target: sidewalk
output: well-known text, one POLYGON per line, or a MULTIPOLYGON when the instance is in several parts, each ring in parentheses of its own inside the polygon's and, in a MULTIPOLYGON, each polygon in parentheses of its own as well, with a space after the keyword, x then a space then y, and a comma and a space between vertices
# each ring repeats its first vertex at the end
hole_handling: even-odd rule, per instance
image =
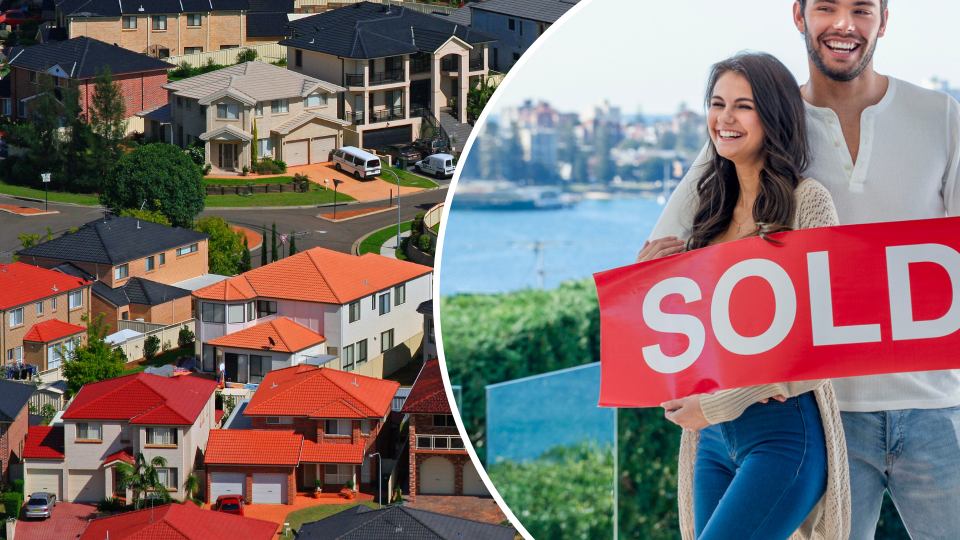
MULTIPOLYGON (((397 244, 397 239, 396 234, 387 240, 381 247, 380 254, 384 256, 392 258, 396 258, 395 250, 399 247, 395 244, 397 244)), ((401 239, 410 237, 410 230, 405 232, 401 233, 401 239)))

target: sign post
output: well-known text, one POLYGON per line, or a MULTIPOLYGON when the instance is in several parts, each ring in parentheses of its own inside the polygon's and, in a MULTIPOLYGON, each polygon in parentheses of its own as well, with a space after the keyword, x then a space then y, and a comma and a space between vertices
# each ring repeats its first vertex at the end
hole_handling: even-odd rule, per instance
POLYGON ((41 175, 45 188, 45 211, 48 211, 48 185, 51 180, 51 173, 42 173, 41 175))

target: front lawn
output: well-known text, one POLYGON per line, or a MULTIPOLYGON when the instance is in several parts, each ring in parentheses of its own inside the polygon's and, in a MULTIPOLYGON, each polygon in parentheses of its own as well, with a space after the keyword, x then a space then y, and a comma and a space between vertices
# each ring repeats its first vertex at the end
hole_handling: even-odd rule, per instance
MULTIPOLYGON (((397 225, 391 225, 372 234, 363 241, 359 248, 359 254, 372 253, 379 254, 382 245, 389 239, 397 235, 397 225)), ((410 230, 412 221, 401 223, 400 229, 402 233, 410 230)))
POLYGON ((250 183, 258 185, 267 184, 286 184, 292 182, 293 176, 266 177, 254 176, 238 176, 234 178, 220 178, 204 177, 203 181, 205 186, 214 186, 218 185, 229 186, 245 186, 250 183))
MULTIPOLYGON (((70 203, 90 206, 99 205, 99 201, 96 195, 65 193, 51 191, 49 194, 49 201, 54 202, 70 203)), ((45 196, 44 190, 33 189, 26 187, 11 185, 0 181, 0 193, 15 196, 29 197, 44 200, 45 196)))
MULTIPOLYGON (((328 517, 361 504, 377 510, 378 506, 375 501, 365 501, 339 505, 316 505, 293 512, 286 516, 285 523, 289 523, 291 531, 297 531, 304 523, 308 523, 320 520, 328 517)), ((281 535, 281 538, 293 538, 292 534, 288 536, 281 535)))
POLYGON ((144 359, 140 364, 135 367, 128 368, 125 373, 130 374, 142 372, 148 367, 159 367, 173 363, 181 356, 193 356, 196 352, 191 346, 183 349, 177 348, 173 348, 161 353, 149 360, 144 359))
MULTIPOLYGON (((393 167, 385 167, 399 176, 401 186, 426 189, 438 187, 438 184, 430 180, 415 174, 393 167)), ((396 178, 389 174, 385 174, 381 173, 380 178, 385 181, 392 184, 396 184, 396 178)))
MULTIPOLYGON (((224 207, 285 206, 304 206, 334 203, 334 190, 320 190, 303 193, 294 192, 284 193, 277 193, 255 194, 247 196, 235 195, 210 195, 205 198, 205 204, 207 208, 224 207)), ((343 193, 338 193, 336 198, 337 204, 357 200, 343 193)))

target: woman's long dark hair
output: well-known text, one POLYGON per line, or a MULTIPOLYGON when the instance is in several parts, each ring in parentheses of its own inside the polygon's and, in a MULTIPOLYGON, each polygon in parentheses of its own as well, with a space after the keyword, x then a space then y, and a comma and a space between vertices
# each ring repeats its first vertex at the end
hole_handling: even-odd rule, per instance
MULTIPOLYGON (((794 192, 809 161, 809 152, 806 133, 804 104, 796 80, 787 68, 773 56, 765 53, 740 53, 730 59, 717 63, 712 68, 705 101, 709 108, 715 85, 721 76, 733 72, 744 77, 752 88, 754 103, 764 134, 762 150, 763 166, 760 175, 760 186, 753 208, 753 218, 761 236, 790 228, 795 210, 794 192)), ((699 200, 687 249, 699 249, 727 232, 740 194, 738 178, 733 162, 718 155, 712 139, 707 142, 714 157, 705 166, 697 187, 699 200)))

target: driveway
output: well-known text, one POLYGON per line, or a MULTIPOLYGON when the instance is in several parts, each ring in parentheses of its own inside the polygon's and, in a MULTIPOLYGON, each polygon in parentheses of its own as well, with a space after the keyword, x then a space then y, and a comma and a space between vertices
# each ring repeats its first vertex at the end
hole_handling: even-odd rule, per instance
POLYGON ((58 540, 75 539, 84 531, 89 519, 92 519, 96 511, 93 505, 59 502, 52 512, 52 517, 46 520, 22 520, 17 523, 16 534, 16 540, 58 540))

